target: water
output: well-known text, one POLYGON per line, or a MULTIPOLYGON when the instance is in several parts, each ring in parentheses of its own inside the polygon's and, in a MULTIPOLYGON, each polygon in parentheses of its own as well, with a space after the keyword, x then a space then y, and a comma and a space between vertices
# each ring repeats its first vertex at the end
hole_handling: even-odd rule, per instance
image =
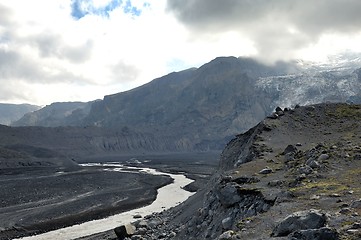
POLYGON ((150 168, 126 167, 120 164, 115 163, 103 164, 93 163, 91 164, 83 164, 83 166, 91 167, 92 166, 103 166, 109 171, 130 172, 134 173, 135 170, 146 173, 156 175, 167 175, 174 179, 174 182, 159 189, 158 190, 158 194, 156 200, 150 205, 115 215, 102 219, 89 221, 84 223, 64 228, 33 236, 21 238, 19 239, 28 240, 46 240, 50 239, 55 240, 74 239, 113 229, 116 227, 135 221, 133 216, 138 215, 144 216, 166 210, 179 204, 187 199, 193 194, 183 189, 183 187, 194 181, 181 174, 171 174, 157 171, 157 170, 150 168))

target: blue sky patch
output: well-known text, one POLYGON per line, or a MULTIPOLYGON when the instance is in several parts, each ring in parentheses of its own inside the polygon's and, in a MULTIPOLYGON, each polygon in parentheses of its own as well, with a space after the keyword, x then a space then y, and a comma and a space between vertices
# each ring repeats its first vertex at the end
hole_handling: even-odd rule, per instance
MULTIPOLYGON (((72 0, 71 7, 71 13, 72 17, 78 20, 86 16, 87 15, 96 15, 105 17, 109 17, 109 13, 115 9, 121 7, 123 8, 123 12, 127 14, 130 14, 134 16, 140 16, 142 11, 142 10, 136 7, 132 4, 131 0, 113 0, 109 2, 106 6, 98 7, 95 6, 92 0, 72 0)), ((149 5, 145 6, 143 7, 149 7, 149 5)))

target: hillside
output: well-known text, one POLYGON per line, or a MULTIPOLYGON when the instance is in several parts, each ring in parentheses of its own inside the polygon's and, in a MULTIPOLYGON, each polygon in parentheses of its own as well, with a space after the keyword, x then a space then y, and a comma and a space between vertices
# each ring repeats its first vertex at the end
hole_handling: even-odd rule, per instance
POLYGON ((61 102, 53 103, 33 112, 26 113, 23 117, 18 119, 11 124, 13 126, 40 126, 47 127, 70 126, 76 126, 80 120, 81 120, 89 113, 92 102, 61 102))
POLYGON ((27 104, 10 104, 0 103, 0 124, 7 125, 9 125, 14 121, 18 120, 24 116, 24 114, 40 109, 40 106, 38 106, 27 104))
MULTIPOLYGON (((157 239, 167 235, 169 239, 274 239, 312 239, 316 240, 325 239, 361 239, 361 190, 359 181, 361 173, 361 106, 342 104, 319 104, 282 111, 278 111, 279 118, 267 118, 245 133, 238 136, 228 143, 222 154, 219 169, 207 186, 175 209, 151 216, 142 222, 140 227, 139 221, 134 223, 137 228, 132 239, 157 239)), ((83 239, 113 239, 114 233, 109 232, 83 239)))
POLYGON ((115 129, 116 132, 125 129, 152 137, 147 139, 140 138, 137 140, 133 138, 140 151, 144 151, 156 145, 162 145, 161 150, 183 152, 196 151, 221 150, 233 136, 248 129, 268 115, 278 106, 285 107, 326 102, 360 102, 361 77, 359 69, 353 67, 312 66, 312 68, 302 66, 296 63, 278 63, 272 66, 267 66, 249 58, 219 57, 200 67, 172 73, 154 80, 147 84, 129 91, 107 96, 102 100, 89 103, 84 107, 78 107, 68 108, 69 103, 59 103, 50 105, 34 113, 29 114, 13 125, 20 126, 45 126, 49 127, 62 126, 95 126, 115 129))

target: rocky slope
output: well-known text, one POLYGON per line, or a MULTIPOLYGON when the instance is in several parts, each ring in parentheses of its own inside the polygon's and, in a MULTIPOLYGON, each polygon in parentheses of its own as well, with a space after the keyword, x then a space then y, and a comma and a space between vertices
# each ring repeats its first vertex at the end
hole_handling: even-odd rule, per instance
POLYGON ((9 125, 14 121, 18 120, 19 119, 24 116, 24 114, 40 109, 40 106, 38 106, 27 104, 10 104, 0 103, 0 124, 9 125))
MULTIPOLYGON (((200 67, 179 72, 175 72, 154 80, 147 84, 129 91, 107 96, 102 100, 82 107, 69 108, 69 103, 61 103, 48 106, 19 120, 15 125, 31 126, 35 125, 44 126, 96 126, 117 129, 127 129, 147 135, 152 135, 157 142, 146 142, 152 145, 160 144, 173 146, 168 151, 202 151, 213 149, 221 150, 234 135, 247 130, 273 111, 276 106, 289 107, 298 104, 312 104, 329 101, 331 102, 360 101, 361 77, 356 62, 351 66, 334 67, 330 66, 302 66, 297 63, 279 63, 272 66, 267 66, 248 58, 220 57, 200 67)), ((140 138, 137 145, 141 145, 144 140, 140 138)), ((145 150, 142 146, 139 151, 145 150)))
MULTIPOLYGON (((361 106, 342 104, 320 104, 292 109, 278 109, 277 113, 261 122, 253 128, 229 142, 222 154, 219 170, 205 189, 201 190, 187 201, 171 211, 153 215, 134 223, 135 231, 127 239, 287 239, 329 239, 361 239, 361 189, 360 185, 361 167, 361 106)), ((85 239, 115 239, 114 233, 109 232, 85 239)))

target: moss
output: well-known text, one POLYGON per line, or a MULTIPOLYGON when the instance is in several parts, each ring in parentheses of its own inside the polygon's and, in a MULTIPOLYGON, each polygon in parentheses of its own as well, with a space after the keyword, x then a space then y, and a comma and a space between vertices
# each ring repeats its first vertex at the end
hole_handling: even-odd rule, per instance
POLYGON ((350 189, 345 185, 341 183, 336 179, 333 178, 329 179, 324 179, 318 182, 303 182, 303 185, 288 189, 293 193, 302 192, 306 192, 304 191, 314 194, 323 194, 342 193, 340 192, 350 189))
POLYGON ((351 105, 341 104, 343 105, 338 105, 335 110, 331 111, 327 111, 326 114, 331 117, 340 118, 348 118, 361 119, 361 106, 357 105, 351 105))

